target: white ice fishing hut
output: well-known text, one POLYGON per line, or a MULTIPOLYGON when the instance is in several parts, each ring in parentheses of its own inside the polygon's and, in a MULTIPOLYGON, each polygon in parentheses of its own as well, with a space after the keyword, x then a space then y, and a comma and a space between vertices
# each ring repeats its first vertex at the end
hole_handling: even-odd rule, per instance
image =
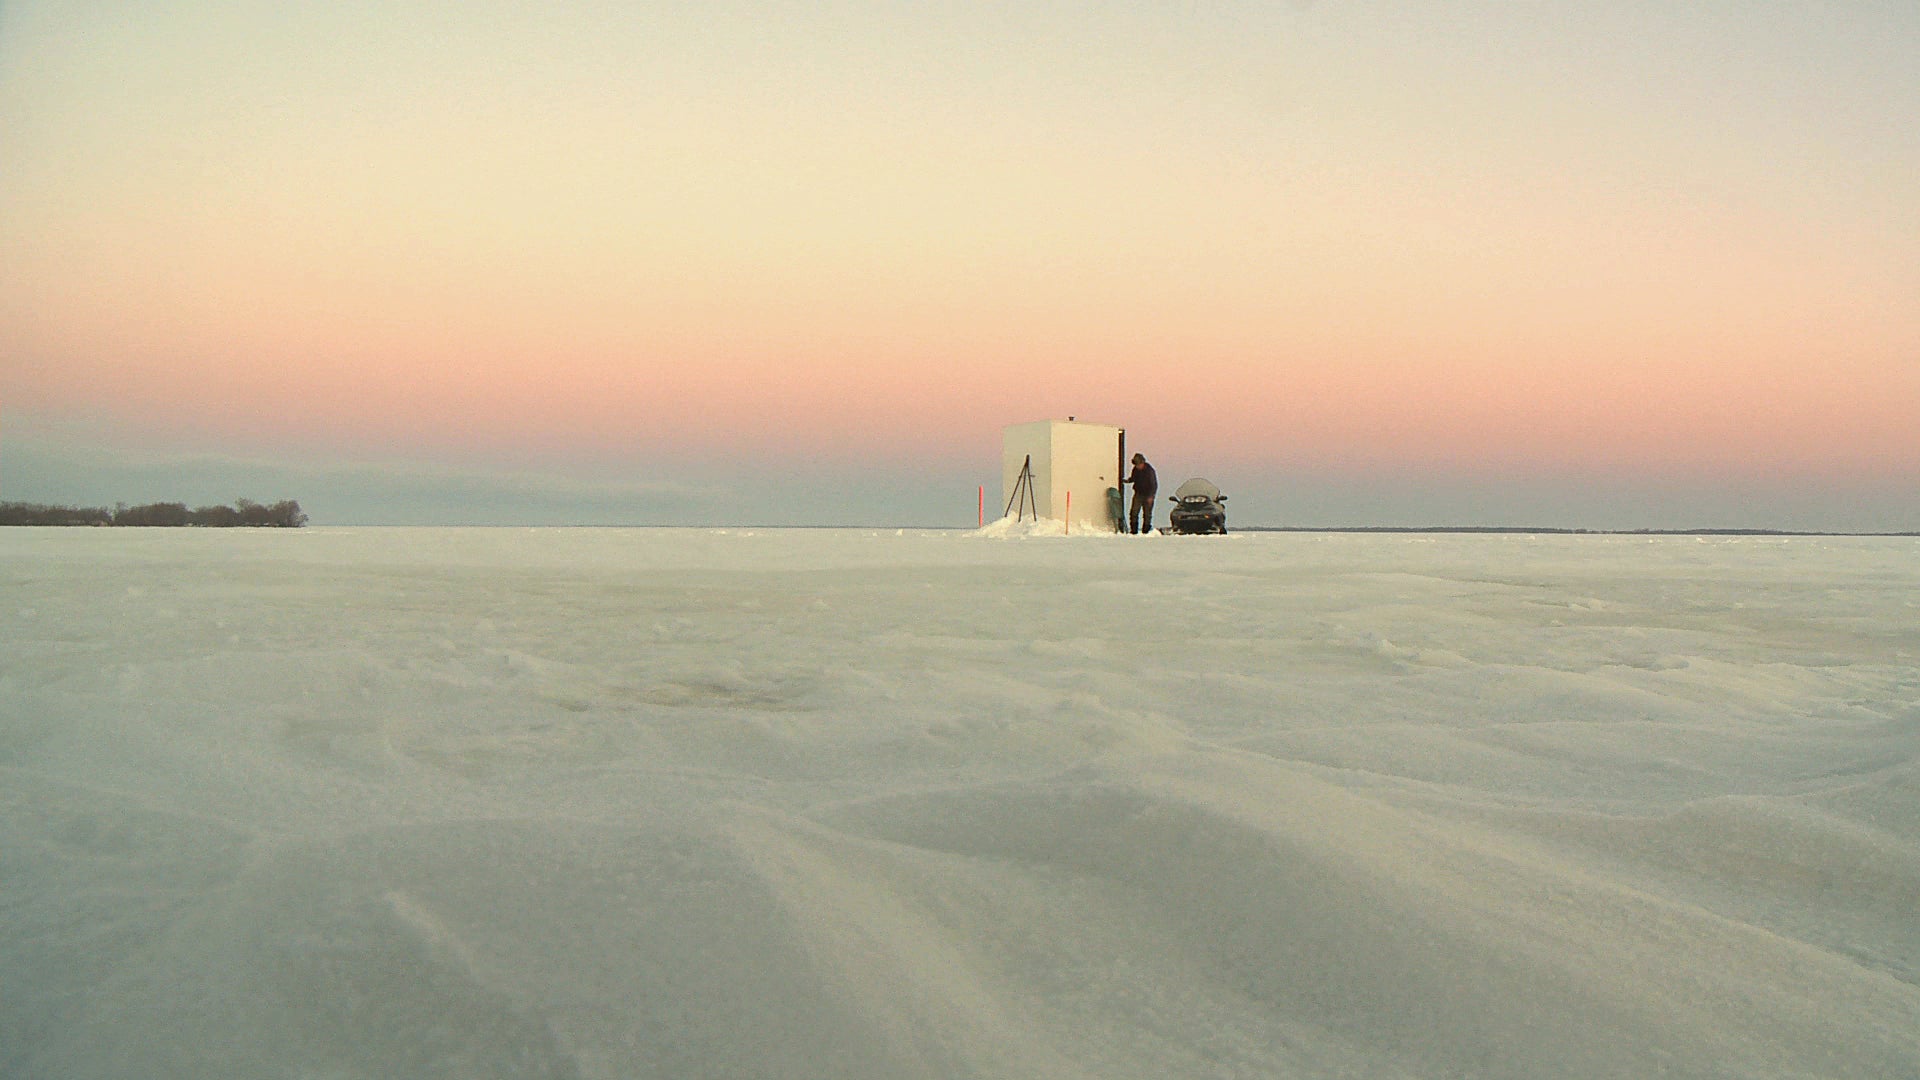
POLYGON ((1007 516, 1048 518, 1066 523, 1068 530, 1121 531, 1124 516, 1117 509, 1126 458, 1124 429, 1114 426, 1069 420, 1048 420, 1007 426, 1003 434, 1003 486, 1001 507, 1007 516), (1029 481, 1022 482, 1023 471, 1031 476, 1029 481))

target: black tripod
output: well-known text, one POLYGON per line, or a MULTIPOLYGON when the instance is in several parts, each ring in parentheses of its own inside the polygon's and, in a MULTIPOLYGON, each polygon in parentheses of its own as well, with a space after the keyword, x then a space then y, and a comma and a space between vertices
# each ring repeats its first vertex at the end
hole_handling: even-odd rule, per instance
POLYGON ((1027 511, 1031 510, 1033 516, 1037 522, 1041 517, 1038 512, 1031 467, 1031 455, 1027 455, 1002 516, 1018 514, 1017 521, 1024 521, 1027 511))

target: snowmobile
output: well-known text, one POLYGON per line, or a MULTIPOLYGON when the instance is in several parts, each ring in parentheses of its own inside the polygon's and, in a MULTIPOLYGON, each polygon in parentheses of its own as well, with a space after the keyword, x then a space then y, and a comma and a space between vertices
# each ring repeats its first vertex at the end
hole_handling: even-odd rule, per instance
POLYGON ((1223 534, 1227 532, 1224 505, 1226 498, 1212 482, 1197 477, 1188 480, 1180 485, 1169 499, 1175 504, 1168 514, 1169 525, 1166 531, 1176 534, 1223 534))

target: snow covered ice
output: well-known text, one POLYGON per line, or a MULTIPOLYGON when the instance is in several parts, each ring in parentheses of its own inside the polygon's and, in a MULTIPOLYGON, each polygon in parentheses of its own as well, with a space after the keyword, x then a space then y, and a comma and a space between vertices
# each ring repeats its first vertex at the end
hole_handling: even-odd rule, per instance
POLYGON ((846 530, 4 530, 0 550, 0 1077, 15 1078, 412 1078, 1915 1077, 1920 1065, 1920 541, 1909 539, 1244 534, 1212 539, 1035 536, 1004 527, 991 534, 846 530))

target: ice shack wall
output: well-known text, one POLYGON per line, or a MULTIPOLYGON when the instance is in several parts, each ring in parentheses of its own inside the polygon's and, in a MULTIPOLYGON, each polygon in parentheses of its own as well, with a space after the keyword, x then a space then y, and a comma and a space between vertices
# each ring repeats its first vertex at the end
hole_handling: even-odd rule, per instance
POLYGON ((1108 512, 1107 491, 1118 486, 1120 428, 1109 425, 1054 420, 1012 425, 1003 430, 1003 484, 999 506, 1002 513, 1007 513, 1023 463, 1032 459, 1035 505, 1040 516, 1066 522, 1068 514, 1068 494, 1072 494, 1072 529, 1115 529, 1116 523, 1108 512))
POLYGON ((1052 421, 1007 426, 1003 431, 1003 486, 1000 504, 1003 513, 1013 513, 1008 507, 1024 462, 1031 456, 1034 474, 1034 505, 1041 516, 1050 516, 1051 492, 1047 482, 1050 472, 1052 444, 1052 421))
POLYGON ((1116 525, 1108 510, 1107 490, 1120 486, 1117 473, 1120 429, 1114 426, 1073 422, 1054 422, 1051 433, 1050 504, 1050 516, 1058 520, 1068 521, 1067 494, 1072 494, 1071 528, 1112 531, 1116 525))

